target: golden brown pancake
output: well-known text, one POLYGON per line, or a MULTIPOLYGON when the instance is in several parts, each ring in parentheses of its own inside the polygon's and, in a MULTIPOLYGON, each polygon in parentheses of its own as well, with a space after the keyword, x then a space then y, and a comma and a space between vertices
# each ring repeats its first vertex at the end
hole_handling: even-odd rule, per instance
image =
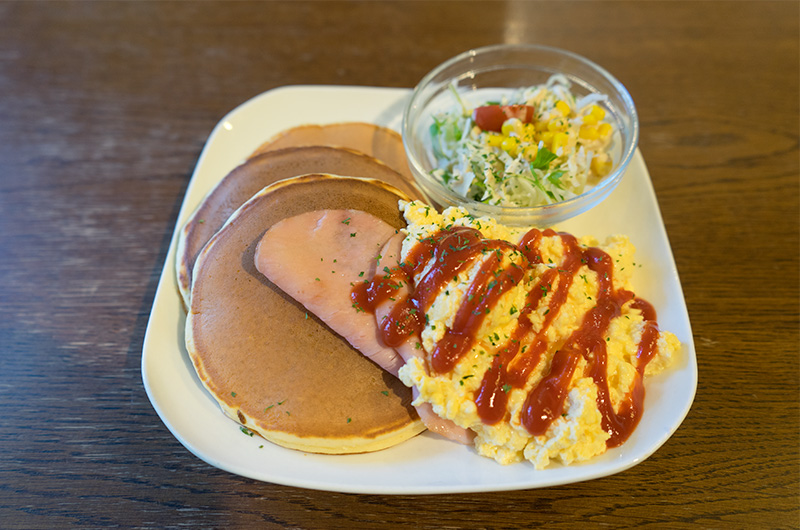
POLYGON ((206 197, 184 226, 179 235, 176 257, 176 264, 178 287, 186 307, 190 305, 192 270, 196 259, 202 249, 235 210, 265 186, 286 178, 313 173, 320 173, 378 179, 393 185, 414 198, 422 197, 411 180, 406 178, 374 158, 354 151, 324 146, 309 146, 288 148, 267 152, 253 157, 230 172, 206 197))
POLYGON ((349 148, 371 156, 383 162, 406 177, 409 182, 413 182, 413 177, 409 169, 401 135, 391 129, 368 123, 358 122, 347 122, 321 125, 303 125, 288 129, 279 133, 260 146, 253 154, 253 156, 272 150, 293 147, 316 145, 349 148))
POLYGON ((196 263, 191 305, 186 324, 187 349, 200 379, 228 416, 276 444, 304 451, 335 454, 373 451, 396 445, 425 429, 411 404, 411 389, 370 361, 257 271, 254 262, 255 248, 267 229, 280 220, 313 210, 350 208, 365 211, 400 229, 405 225, 397 206, 398 199, 408 200, 404 193, 380 181, 321 175, 307 175, 278 182, 261 191, 239 209, 205 247, 196 263))

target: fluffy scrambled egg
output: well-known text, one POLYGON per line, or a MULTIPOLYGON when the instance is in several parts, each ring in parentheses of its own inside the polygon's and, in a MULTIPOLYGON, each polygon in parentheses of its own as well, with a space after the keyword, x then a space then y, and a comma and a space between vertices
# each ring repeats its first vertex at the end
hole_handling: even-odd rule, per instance
MULTIPOLYGON (((584 372, 587 362, 581 358, 569 384, 562 414, 551 423, 543 435, 532 436, 521 422, 521 414, 527 395, 548 372, 555 347, 549 347, 529 374, 524 387, 505 389, 508 400, 505 419, 492 425, 484 423, 479 416, 475 396, 500 344, 512 335, 533 279, 560 263, 566 254, 562 238, 557 235, 543 236, 539 244, 542 262, 530 268, 530 275, 502 295, 478 329, 473 346, 448 373, 432 374, 428 358, 453 322, 455 315, 482 262, 480 258, 470 267, 460 273, 441 290, 427 312, 426 323, 421 335, 425 356, 409 360, 399 372, 405 385, 417 387, 419 394, 414 404, 430 403, 436 414, 476 433, 474 444, 478 452, 504 465, 527 460, 540 470, 555 461, 565 464, 586 460, 605 452, 610 435, 602 428, 602 416, 597 404, 598 390, 592 377, 584 372)), ((607 377, 610 399, 615 410, 626 397, 637 375, 637 348, 645 326, 641 311, 627 303, 622 306, 620 316, 612 320, 606 333, 607 377)), ((408 224, 402 252, 404 261, 419 241, 451 226, 475 227, 486 239, 500 239, 516 245, 529 230, 504 226, 489 218, 475 218, 462 208, 450 208, 440 213, 422 202, 400 203, 408 224)), ((597 274, 584 264, 578 271, 569 289, 566 300, 546 330, 547 344, 560 346, 581 326, 584 316, 596 303, 599 285, 597 274)), ((581 247, 599 247, 614 260, 613 288, 633 291, 630 284, 635 248, 625 236, 613 236, 602 244, 590 237, 578 238, 581 247)), ((644 371, 645 375, 658 373, 671 364, 681 345, 673 334, 662 331, 658 334, 656 352, 644 371)), ((548 310, 547 302, 558 285, 554 285, 528 317, 535 331, 541 330, 548 310)), ((506 264, 525 260, 521 253, 509 252, 502 257, 506 264)), ((414 281, 418 281, 431 267, 430 262, 414 281)))

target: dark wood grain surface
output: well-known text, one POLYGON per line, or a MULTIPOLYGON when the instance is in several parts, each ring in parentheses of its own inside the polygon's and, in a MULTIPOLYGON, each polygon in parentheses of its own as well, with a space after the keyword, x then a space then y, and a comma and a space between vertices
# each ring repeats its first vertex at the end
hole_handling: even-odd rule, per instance
POLYGON ((0 2, 0 421, 0 528, 181 527, 393 528, 405 525, 426 528, 484 527, 789 528, 800 525, 800 428, 798 352, 800 47, 799 2, 231 2, 30 2, 0 2), (410 87, 439 62, 469 48, 500 42, 532 42, 567 48, 601 63, 627 85, 640 111, 642 151, 652 177, 685 292, 697 350, 699 383, 693 408, 676 434, 652 457, 627 471, 594 481, 544 489, 499 493, 428 496, 377 496, 328 493, 257 482, 215 469, 192 455, 164 427, 147 399, 140 372, 143 338, 156 287, 182 198, 204 142, 218 120, 237 105, 268 89, 294 83, 410 87))

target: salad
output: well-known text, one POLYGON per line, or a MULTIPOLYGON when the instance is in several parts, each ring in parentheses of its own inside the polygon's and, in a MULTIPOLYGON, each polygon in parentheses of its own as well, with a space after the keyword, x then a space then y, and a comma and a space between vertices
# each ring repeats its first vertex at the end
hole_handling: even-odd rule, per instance
POLYGON ((459 195, 488 204, 503 206, 539 206, 563 201, 581 194, 592 187, 611 171, 613 163, 609 152, 615 127, 605 119, 607 114, 601 105, 608 97, 593 93, 577 99, 570 89, 570 82, 564 75, 556 74, 543 84, 519 90, 499 101, 490 101, 475 108, 469 108, 451 85, 451 89, 458 103, 453 111, 436 114, 430 132, 436 167, 430 174, 459 195))

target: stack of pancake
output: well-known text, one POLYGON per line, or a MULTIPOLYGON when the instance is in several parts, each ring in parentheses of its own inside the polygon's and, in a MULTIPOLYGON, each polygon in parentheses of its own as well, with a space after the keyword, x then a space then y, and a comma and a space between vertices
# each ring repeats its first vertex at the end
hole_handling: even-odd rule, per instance
POLYGON ((228 416, 239 422, 246 433, 256 433, 279 445, 310 452, 336 454, 374 451, 395 445, 425 430, 411 403, 411 390, 364 356, 255 269, 254 250, 265 231, 280 220, 310 211, 329 209, 354 209, 368 212, 399 229, 405 224, 398 210, 398 199, 422 198, 409 173, 399 134, 364 122, 321 126, 306 126, 288 130, 263 145, 245 162, 233 170, 208 194, 180 232, 176 264, 177 284, 187 312, 186 346, 200 380, 228 416))

